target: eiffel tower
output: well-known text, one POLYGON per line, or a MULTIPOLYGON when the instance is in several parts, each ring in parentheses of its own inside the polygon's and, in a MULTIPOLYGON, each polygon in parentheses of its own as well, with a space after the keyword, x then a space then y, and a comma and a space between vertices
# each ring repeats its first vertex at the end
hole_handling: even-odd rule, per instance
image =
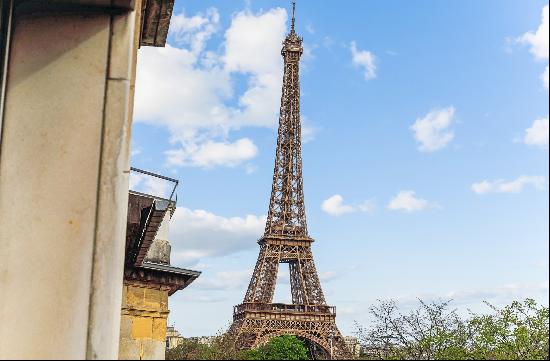
POLYGON ((299 63, 303 51, 302 38, 295 33, 295 2, 293 2, 292 21, 291 30, 284 41, 281 53, 284 59, 284 73, 279 122, 277 147, 270 204, 264 235, 258 242, 260 246, 260 253, 247 291, 243 303, 234 307, 233 323, 230 331, 236 338, 238 348, 251 348, 265 343, 274 337, 282 335, 294 335, 306 341, 315 353, 334 358, 347 358, 351 356, 335 323, 335 307, 327 306, 315 266, 311 246, 313 239, 308 235, 304 203, 302 171, 300 108, 299 63), (277 280, 278 270, 281 263, 289 264, 292 304, 273 303, 273 297, 277 280))

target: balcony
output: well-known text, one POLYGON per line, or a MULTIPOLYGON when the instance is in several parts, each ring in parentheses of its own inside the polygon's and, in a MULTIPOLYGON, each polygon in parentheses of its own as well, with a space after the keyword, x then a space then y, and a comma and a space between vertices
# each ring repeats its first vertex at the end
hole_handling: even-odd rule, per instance
POLYGON ((200 272, 175 267, 170 265, 170 246, 168 242, 168 225, 176 208, 177 197, 176 191, 179 181, 175 179, 135 168, 131 168, 129 192, 124 277, 125 281, 134 282, 152 283, 168 287, 170 295, 186 287, 199 276, 200 272))
POLYGON ((179 184, 179 180, 132 167, 130 170, 129 185, 130 193, 140 195, 170 202, 177 203, 177 197, 176 190, 179 184))
POLYGON ((333 306, 321 305, 287 304, 277 303, 244 303, 234 307, 234 317, 247 312, 259 312, 280 313, 313 314, 336 315, 336 307, 333 306))

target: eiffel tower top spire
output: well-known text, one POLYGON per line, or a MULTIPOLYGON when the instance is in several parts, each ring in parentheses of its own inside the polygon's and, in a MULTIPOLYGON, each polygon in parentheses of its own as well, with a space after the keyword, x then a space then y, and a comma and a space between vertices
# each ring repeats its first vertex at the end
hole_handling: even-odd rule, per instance
POLYGON ((291 29, 291 33, 294 33, 295 31, 295 9, 296 1, 293 0, 292 3, 292 14, 291 29))
POLYGON ((281 53, 284 59, 284 70, 276 155, 271 197, 264 237, 280 237, 298 239, 309 239, 307 229, 303 190, 301 141, 299 65, 300 58, 303 52, 302 41, 304 40, 295 33, 295 0, 293 3, 291 30, 284 41, 281 53))

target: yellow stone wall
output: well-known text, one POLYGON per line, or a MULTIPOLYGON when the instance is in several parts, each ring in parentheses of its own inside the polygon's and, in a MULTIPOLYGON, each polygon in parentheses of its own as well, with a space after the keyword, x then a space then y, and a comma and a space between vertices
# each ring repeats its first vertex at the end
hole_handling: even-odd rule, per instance
POLYGON ((121 328, 120 338, 119 359, 139 359, 152 360, 165 358, 168 306, 168 289, 161 286, 155 286, 139 284, 132 284, 125 282, 123 290, 121 328))

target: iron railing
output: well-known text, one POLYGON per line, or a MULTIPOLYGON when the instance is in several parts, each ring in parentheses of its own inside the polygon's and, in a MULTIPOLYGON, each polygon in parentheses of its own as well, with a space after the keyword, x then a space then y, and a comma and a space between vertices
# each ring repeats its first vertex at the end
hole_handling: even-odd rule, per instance
POLYGON ((163 180, 168 182, 173 183, 170 194, 167 199, 165 195, 159 197, 158 195, 141 192, 136 189, 131 189, 134 193, 138 193, 146 195, 150 195, 172 202, 174 195, 175 197, 174 202, 178 203, 177 202, 177 198, 176 189, 179 183, 179 180, 161 175, 151 172, 136 168, 132 167, 131 166, 130 171, 142 174, 147 176, 152 177, 163 180))
POLYGON ((289 304, 275 303, 244 303, 234 307, 234 315, 242 313, 246 311, 275 312, 283 312, 308 313, 329 314, 336 315, 336 307, 332 306, 322 305, 289 304))

